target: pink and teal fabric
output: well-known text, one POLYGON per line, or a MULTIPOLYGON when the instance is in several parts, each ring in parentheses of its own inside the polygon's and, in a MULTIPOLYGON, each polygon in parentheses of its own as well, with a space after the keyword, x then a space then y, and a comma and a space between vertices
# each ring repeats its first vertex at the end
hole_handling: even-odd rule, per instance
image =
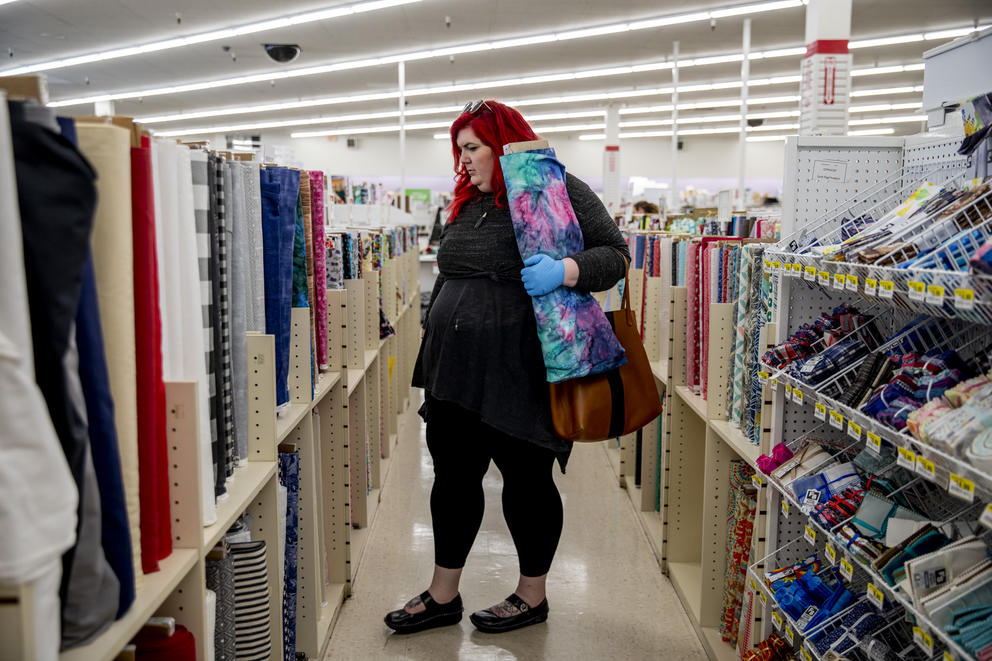
MULTIPOLYGON (((564 167, 556 158, 553 149, 543 149, 501 156, 500 160, 507 189, 509 209, 521 258, 525 260, 539 252, 559 260, 584 250, 582 232, 567 194, 564 167)), ((542 346, 548 382, 553 383, 610 370, 626 363, 624 350, 599 304, 590 294, 562 285, 550 293, 532 298, 538 334, 542 346)))

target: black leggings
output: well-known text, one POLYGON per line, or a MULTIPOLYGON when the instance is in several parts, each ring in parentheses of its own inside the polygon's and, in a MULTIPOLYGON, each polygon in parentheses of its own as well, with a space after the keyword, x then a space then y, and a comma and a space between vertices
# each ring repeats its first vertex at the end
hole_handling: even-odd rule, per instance
POLYGON ((504 516, 518 554, 520 573, 533 578, 548 573, 560 538, 563 519, 562 501, 552 476, 555 454, 549 449, 507 435, 482 422, 478 415, 449 402, 440 401, 428 396, 426 439, 434 464, 435 479, 431 494, 431 504, 435 549, 435 561, 438 566, 451 569, 462 568, 481 525, 485 503, 482 482, 492 459, 503 476, 502 504, 504 516))

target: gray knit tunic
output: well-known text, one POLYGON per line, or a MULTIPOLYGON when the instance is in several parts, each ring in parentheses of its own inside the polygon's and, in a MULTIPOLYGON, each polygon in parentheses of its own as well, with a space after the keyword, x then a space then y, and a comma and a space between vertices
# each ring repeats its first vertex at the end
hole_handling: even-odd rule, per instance
MULTIPOLYGON (((484 194, 462 208, 460 215, 444 227, 438 254, 439 275, 434 286, 425 321, 425 331, 413 375, 413 386, 424 388, 433 398, 452 402, 479 414, 483 422, 505 433, 554 450, 563 468, 572 444, 554 437, 542 350, 538 338, 531 299, 522 285, 520 272, 523 267, 508 209, 496 207, 492 193, 484 194)), ((580 269, 576 289, 587 291, 607 290, 623 277, 630 254, 622 235, 600 200, 584 182, 566 173, 567 191, 583 234, 585 250, 572 256, 580 269)), ((420 411, 429 422, 429 410, 420 411)))

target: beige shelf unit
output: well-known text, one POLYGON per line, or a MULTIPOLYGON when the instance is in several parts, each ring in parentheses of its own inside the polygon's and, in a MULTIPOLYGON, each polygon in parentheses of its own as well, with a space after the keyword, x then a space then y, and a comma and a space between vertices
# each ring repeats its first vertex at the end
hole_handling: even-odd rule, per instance
MULTIPOLYGON (((387 475, 389 453, 397 442, 418 442, 416 424, 397 424, 411 402, 408 384, 419 341, 419 300, 416 250, 392 259, 385 259, 381 273, 366 268, 366 278, 347 282, 345 290, 327 290, 329 369, 312 376, 309 309, 293 309, 288 406, 276 416, 274 336, 249 333, 247 339, 249 457, 235 469, 226 497, 217 504, 217 520, 209 526, 202 525, 196 383, 170 381, 166 386, 173 553, 160 564, 160 571, 145 575, 135 601, 125 615, 89 644, 61 653, 62 661, 111 661, 152 615, 172 616, 195 635, 198 658, 205 658, 206 641, 205 582, 206 555, 243 512, 252 514, 253 538, 266 541, 272 653, 282 649, 282 559, 278 557, 277 446, 284 442, 295 443, 300 455, 297 650, 320 659, 363 554, 375 508, 368 505, 366 468, 375 467, 370 477, 377 497, 387 475), (398 335, 379 342, 378 295, 381 276, 386 312, 398 335), (352 519, 361 523, 362 530, 352 528, 352 519)), ((0 593, 9 598, 0 612, 0 629, 6 638, 2 659, 33 659, 30 587, 0 588, 0 593)))

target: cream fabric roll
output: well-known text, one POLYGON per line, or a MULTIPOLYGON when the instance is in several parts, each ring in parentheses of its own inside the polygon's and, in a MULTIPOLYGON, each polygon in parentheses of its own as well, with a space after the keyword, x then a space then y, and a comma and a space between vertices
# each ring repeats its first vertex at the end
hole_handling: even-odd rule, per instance
POLYGON ((205 632, 203 644, 204 656, 204 661, 215 661, 215 650, 214 641, 216 634, 216 621, 217 599, 216 593, 211 590, 207 589, 205 595, 205 609, 206 621, 205 632))
POLYGON ((180 331, 182 350, 184 380, 195 381, 198 387, 198 425, 199 429, 201 510, 205 527, 216 522, 216 507, 214 495, 210 421, 209 394, 204 348, 204 322, 201 312, 201 297, 190 149, 183 146, 177 146, 178 223, 176 227, 178 275, 170 277, 178 279, 181 326, 180 331))
POLYGON ((137 432, 136 358, 134 300, 130 152, 130 134, 125 129, 110 125, 77 123, 77 134, 80 150, 96 170, 98 199, 91 242, 104 344, 108 349, 106 356, 123 477, 128 520, 130 528, 137 590, 142 586, 143 578, 140 551, 140 521, 137 432))

